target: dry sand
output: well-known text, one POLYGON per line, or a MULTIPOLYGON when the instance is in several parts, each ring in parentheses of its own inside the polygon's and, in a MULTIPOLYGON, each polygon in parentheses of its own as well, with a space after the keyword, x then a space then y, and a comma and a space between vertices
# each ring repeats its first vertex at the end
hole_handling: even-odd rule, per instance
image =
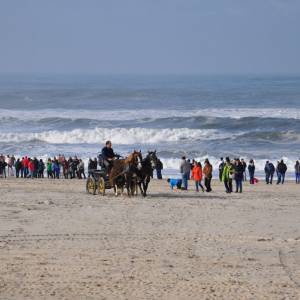
POLYGON ((165 181, 152 181, 150 187, 150 194, 148 198, 123 196, 115 198, 110 190, 106 197, 85 194, 85 182, 77 180, 70 181, 1 179, 0 184, 0 299, 139 299, 300 299, 300 185, 289 183, 283 186, 247 185, 243 194, 226 195, 220 183, 213 182, 214 193, 208 194, 169 190, 165 181))

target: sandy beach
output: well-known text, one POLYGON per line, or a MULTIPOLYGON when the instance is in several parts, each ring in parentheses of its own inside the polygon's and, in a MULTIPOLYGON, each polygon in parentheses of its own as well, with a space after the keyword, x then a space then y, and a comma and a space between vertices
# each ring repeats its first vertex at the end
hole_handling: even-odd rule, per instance
POLYGON ((0 299, 152 299, 300 299, 300 186, 290 182, 283 186, 267 186, 262 183, 256 186, 245 185, 243 194, 226 195, 221 184, 214 182, 212 194, 180 191, 170 191, 165 181, 152 181, 148 198, 123 196, 115 198, 110 190, 105 197, 85 194, 85 182, 77 180, 25 180, 8 179, 0 181, 0 299))

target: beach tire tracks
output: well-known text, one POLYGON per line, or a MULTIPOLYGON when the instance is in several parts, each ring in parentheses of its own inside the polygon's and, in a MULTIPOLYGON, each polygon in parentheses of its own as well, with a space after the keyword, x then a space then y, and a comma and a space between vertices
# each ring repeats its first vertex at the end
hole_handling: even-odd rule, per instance
POLYGON ((280 249, 279 252, 279 260, 282 267, 288 276, 289 278, 298 289, 300 289, 300 248, 298 244, 298 247, 294 249, 290 249, 288 250, 284 249, 280 249))

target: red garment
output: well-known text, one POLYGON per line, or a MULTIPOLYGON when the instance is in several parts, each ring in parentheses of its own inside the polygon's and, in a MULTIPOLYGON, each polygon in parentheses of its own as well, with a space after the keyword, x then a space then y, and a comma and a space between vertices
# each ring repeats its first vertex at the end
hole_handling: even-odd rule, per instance
POLYGON ((28 165, 28 169, 33 172, 35 168, 34 167, 34 162, 33 161, 29 161, 28 165))
POLYGON ((192 170, 192 178, 196 181, 201 181, 203 176, 202 172, 202 168, 199 166, 194 166, 192 170))
POLYGON ((27 155, 22 161, 23 167, 28 168, 29 160, 27 157, 27 155))

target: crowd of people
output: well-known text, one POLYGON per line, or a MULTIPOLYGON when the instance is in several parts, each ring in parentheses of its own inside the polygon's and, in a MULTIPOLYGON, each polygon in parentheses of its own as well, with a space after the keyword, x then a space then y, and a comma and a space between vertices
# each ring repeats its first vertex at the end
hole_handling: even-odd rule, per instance
MULTIPOLYGON (((84 161, 76 156, 67 158, 63 155, 58 155, 57 157, 49 158, 45 161, 43 159, 39 159, 35 157, 30 157, 26 156, 16 159, 14 155, 10 156, 11 155, 4 156, 2 153, 0 156, 0 177, 14 176, 17 178, 43 178, 45 177, 55 179, 63 178, 68 179, 78 178, 79 179, 86 179, 85 168, 84 161)), ((97 168, 97 161, 96 157, 94 160, 90 159, 88 168, 97 168)))
MULTIPOLYGON (((226 193, 233 193, 233 182, 235 182, 235 193, 242 193, 243 189, 243 182, 247 181, 247 172, 249 176, 249 184, 255 184, 259 181, 255 176, 255 164, 252 158, 247 165, 244 159, 237 158, 233 159, 226 157, 225 160, 221 157, 218 171, 219 173, 219 180, 224 183, 226 193)), ((181 178, 167 178, 171 188, 177 187, 177 189, 186 190, 188 189, 188 182, 191 178, 195 183, 195 188, 198 193, 200 187, 202 191, 210 192, 212 191, 211 187, 211 183, 213 172, 213 168, 208 159, 205 160, 203 168, 201 163, 194 160, 187 159, 184 155, 181 160, 180 167, 181 178), (202 179, 204 179, 204 187, 202 184, 202 179)), ((285 180, 285 176, 288 168, 284 161, 280 159, 275 167, 273 163, 267 160, 264 169, 265 175, 265 180, 266 184, 272 184, 275 172, 277 176, 277 184, 284 184, 285 180)), ((294 167, 295 171, 295 179, 297 184, 300 184, 300 164, 297 160, 294 167)))
MULTIPOLYGON (((81 179, 86 179, 85 166, 84 161, 76 156, 67 158, 63 155, 58 155, 57 157, 49 158, 45 161, 41 159, 26 156, 16 159, 14 155, 6 155, 0 154, 0 177, 14 176, 18 178, 48 178, 57 179, 61 178, 70 179, 76 178, 81 179)), ((224 186, 227 193, 233 193, 233 183, 235 183, 235 192, 243 193, 243 182, 247 181, 247 175, 249 175, 249 180, 250 184, 256 184, 258 180, 255 176, 255 164, 252 158, 247 165, 244 159, 237 158, 233 159, 227 157, 224 159, 221 157, 218 170, 219 176, 219 180, 224 183, 224 186)), ((182 157, 180 168, 181 178, 168 179, 171 188, 176 187, 183 190, 187 190, 190 178, 195 182, 195 187, 196 191, 203 190, 201 191, 212 192, 211 183, 213 175, 213 167, 207 158, 202 166, 200 162, 182 157)), ((273 179, 276 173, 277 179, 276 184, 284 184, 287 170, 287 166, 283 160, 277 162, 276 167, 271 161, 266 161, 264 169, 266 184, 273 184, 273 179)), ((87 171, 89 176, 91 170, 97 169, 98 162, 96 158, 89 158, 87 171)), ((294 166, 295 174, 295 182, 300 185, 300 164, 298 160, 294 166)), ((157 178, 162 180, 162 174, 163 164, 159 159, 159 163, 156 167, 157 178)))

